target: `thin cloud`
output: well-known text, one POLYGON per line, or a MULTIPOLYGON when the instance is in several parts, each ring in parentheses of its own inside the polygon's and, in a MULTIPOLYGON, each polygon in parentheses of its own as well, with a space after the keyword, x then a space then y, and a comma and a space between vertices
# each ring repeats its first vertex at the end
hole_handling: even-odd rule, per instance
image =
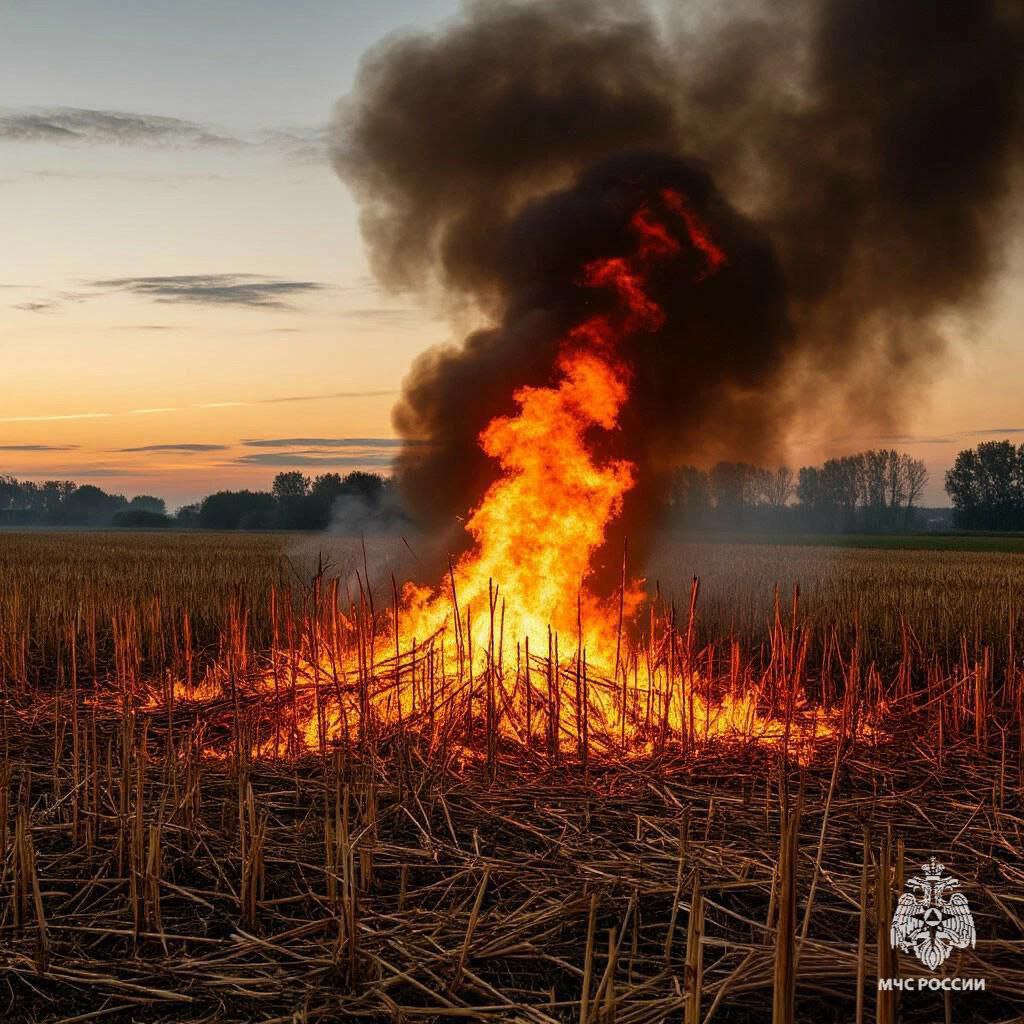
POLYGON ((100 478, 141 477, 150 475, 147 470, 133 469, 85 463, 77 465, 65 465, 37 471, 28 471, 23 474, 19 471, 19 476, 23 475, 29 479, 72 479, 80 482, 100 478))
POLYGON ((326 126, 269 129, 263 132, 254 139, 255 143, 270 150, 279 152, 290 159, 300 163, 315 165, 327 164, 329 160, 328 130, 326 126))
MULTIPOLYGON (((346 391, 270 398, 256 400, 255 404, 268 404, 300 402, 336 399, 392 396, 400 393, 396 388, 386 390, 346 391)), ((251 404, 249 403, 223 403, 227 404, 251 404)))
POLYGON ((871 439, 891 444, 922 445, 947 445, 955 442, 955 435, 938 437, 901 434, 899 435, 871 435, 871 439))
POLYGON ((0 114, 0 140, 31 143, 46 142, 53 143, 108 144, 201 148, 236 148, 245 144, 242 139, 206 125, 182 119, 140 113, 70 107, 32 108, 10 111, 0 114))
POLYGON ((42 422, 108 418, 115 414, 108 412, 86 412, 81 413, 42 415, 32 415, 0 417, 0 422, 7 423, 42 422))
POLYGON ((22 311, 39 313, 51 311, 59 307, 59 303, 54 301, 30 301, 21 303, 13 304, 12 308, 22 311))
POLYGON ((321 291, 327 286, 319 282, 281 279, 248 274, 212 274, 208 275, 180 275, 102 279, 91 282, 93 288, 125 291, 145 297, 159 303, 190 304, 268 309, 289 309, 293 308, 284 298, 321 291))
POLYGON ((339 318, 364 323, 395 327, 404 327, 421 323, 424 319, 424 314, 421 310, 381 307, 365 307, 343 310, 338 314, 339 318))
MULTIPOLYGON (((158 148, 178 148, 235 150, 243 147, 280 155, 294 162, 305 164, 326 164, 329 159, 326 126, 296 126, 266 129, 258 132, 239 134, 206 123, 139 112, 71 107, 10 108, 0 111, 0 142, 70 145, 110 145, 158 148)), ((66 177, 105 176, 101 174, 55 170, 35 173, 66 177)), ((169 173, 166 178, 182 177, 169 173)), ((133 176, 122 171, 121 177, 133 176)), ((223 176, 203 175, 211 178, 223 176)))
POLYGON ((170 407, 141 408, 118 411, 104 411, 0 417, 0 423, 44 422, 107 418, 179 412, 197 409, 213 410, 218 409, 251 407, 264 404, 287 403, 386 396, 392 396, 398 393, 396 389, 385 390, 349 391, 248 400, 231 400, 170 407))
POLYGON ((234 461, 238 465, 255 465, 280 467, 309 466, 366 467, 389 468, 393 462, 391 454, 375 454, 371 453, 342 455, 334 453, 295 452, 259 452, 245 455, 234 461))
POLYGON ((11 452, 67 452, 80 449, 80 445, 58 445, 36 444, 0 444, 0 451, 11 452))
POLYGON ((407 444, 424 444, 428 442, 406 442, 398 438, 281 438, 277 439, 242 439, 241 444, 246 447, 259 448, 301 448, 305 449, 316 448, 397 448, 407 444))
POLYGON ((175 444, 169 443, 114 449, 117 453, 142 453, 165 452, 186 454, 228 450, 228 446, 220 444, 190 443, 175 444))

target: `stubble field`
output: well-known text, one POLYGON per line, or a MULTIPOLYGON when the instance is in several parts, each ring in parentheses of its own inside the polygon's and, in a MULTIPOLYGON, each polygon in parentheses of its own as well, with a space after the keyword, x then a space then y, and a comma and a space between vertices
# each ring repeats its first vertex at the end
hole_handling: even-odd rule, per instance
POLYGON ((694 575, 701 579, 691 644, 708 675, 756 677, 765 696, 787 687, 801 699, 885 704, 877 732, 827 736, 808 758, 759 743, 659 744, 643 758, 551 758, 488 740, 487 763, 466 744, 402 731, 371 741, 255 756, 246 680, 262 650, 285 645, 286 622, 309 616, 318 562, 336 604, 351 608, 373 590, 380 614, 415 559, 415 542, 278 535, 75 533, 0 533, 0 783, 0 1017, 14 1021, 142 1020, 167 1021, 441 1020, 630 1022, 893 1021, 1011 1021, 1024 1005, 1021 711, 1022 676, 1017 635, 1024 557, 995 553, 675 542, 661 544, 647 568, 649 589, 685 618, 694 575), (977 945, 955 953, 939 974, 986 979, 987 992, 875 994, 876 976, 929 974, 911 956, 892 954, 884 935, 903 882, 933 852, 960 878, 976 915, 977 945), (203 703, 154 699, 176 677, 223 665, 218 696, 203 703))

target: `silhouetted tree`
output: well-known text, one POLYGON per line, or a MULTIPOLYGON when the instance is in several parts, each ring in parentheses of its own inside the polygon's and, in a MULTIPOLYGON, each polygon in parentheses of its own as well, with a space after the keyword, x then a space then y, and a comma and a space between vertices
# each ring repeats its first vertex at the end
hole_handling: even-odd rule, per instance
POLYGON ((277 500, 305 497, 309 490, 310 484, 310 479, 299 471, 290 471, 277 474, 272 483, 272 494, 277 500))
POLYGON ((749 509, 756 503, 756 468, 744 463, 723 461, 715 465, 710 471, 709 478, 717 519, 722 526, 731 527, 743 525, 748 518, 749 509))
POLYGON ((711 495, 710 482, 707 473, 693 466, 682 466, 673 472, 669 489, 669 503, 670 523, 677 528, 697 528, 707 524, 711 510, 711 495))
POLYGON ((959 452, 953 466, 946 474, 945 487, 954 506, 954 524, 964 529, 1024 530, 1024 445, 1016 447, 1008 440, 983 442, 975 448, 959 452))
POLYGON ((201 503, 193 503, 179 507, 174 514, 174 520, 176 525, 183 528, 195 528, 200 526, 200 517, 201 503))
POLYGON ((162 498, 150 495, 137 495, 132 497, 129 503, 129 509, 136 510, 144 510, 162 515, 167 515, 166 501, 162 498))
POLYGON ((343 492, 344 484, 341 475, 336 472, 332 472, 319 475, 313 480, 310 490, 311 495, 326 503, 328 507, 343 492))
MULTIPOLYGON (((127 505, 127 499, 122 495, 112 495, 93 485, 86 484, 76 488, 55 506, 59 522, 70 525, 90 525, 97 526, 110 524, 115 513, 127 505)), ((59 491, 59 486, 48 490, 45 484, 42 492, 46 495, 47 502, 57 501, 56 495, 59 491)))
POLYGON ((130 506, 115 513, 112 518, 111 525, 120 528, 148 529, 167 528, 172 525, 173 520, 164 513, 156 512, 149 508, 139 507, 134 507, 130 506))
POLYGON ((795 483, 793 471, 789 467, 781 466, 775 470, 757 469, 756 474, 759 500, 772 509, 782 509, 786 507, 795 490, 795 483))
POLYGON ((247 490, 218 492, 205 498, 201 504, 198 521, 203 528, 228 530, 239 529, 264 529, 274 527, 275 521, 276 503, 273 494, 266 492, 254 492, 247 490))

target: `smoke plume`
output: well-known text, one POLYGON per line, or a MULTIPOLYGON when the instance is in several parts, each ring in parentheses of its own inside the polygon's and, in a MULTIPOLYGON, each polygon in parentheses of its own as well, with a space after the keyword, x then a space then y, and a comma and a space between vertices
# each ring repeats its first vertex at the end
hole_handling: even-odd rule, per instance
POLYGON ((409 446, 398 462, 401 483, 416 514, 430 527, 450 524, 478 500, 494 471, 477 447, 477 435, 493 416, 511 413, 515 387, 548 381, 558 339, 600 296, 580 286, 579 269, 589 260, 623 251, 631 210, 669 185, 682 191, 730 258, 720 273, 701 281, 690 251, 658 273, 652 287, 668 315, 661 331, 634 340, 624 355, 636 371, 627 416, 609 447, 639 464, 641 489, 632 494, 625 523, 636 537, 668 468, 677 462, 772 458, 784 440, 795 410, 890 426, 911 383, 920 381, 942 349, 941 318, 979 304, 1001 261, 1006 209, 1020 156, 1024 9, 998 0, 783 0, 774 3, 692 6, 670 15, 619 0, 545 0, 535 3, 473 3, 441 33, 393 37, 365 55, 353 95, 340 104, 333 133, 336 168, 358 198, 372 266, 383 283, 400 290, 442 288, 451 302, 480 309, 494 324, 451 346, 429 351, 415 363, 393 417, 401 436, 432 444, 409 446))

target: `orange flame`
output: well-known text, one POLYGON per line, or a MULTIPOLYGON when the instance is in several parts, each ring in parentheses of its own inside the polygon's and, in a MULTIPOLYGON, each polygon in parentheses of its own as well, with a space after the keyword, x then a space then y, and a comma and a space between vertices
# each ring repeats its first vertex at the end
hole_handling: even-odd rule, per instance
MULTIPOLYGON (((587 589, 592 557, 604 541, 608 525, 621 511, 623 497, 635 482, 635 466, 624 459, 599 463, 593 454, 593 431, 613 431, 628 394, 630 371, 615 352, 619 341, 628 334, 659 329, 663 320, 662 309, 646 294, 642 270, 650 261, 678 250, 678 244, 644 207, 631 220, 639 244, 632 259, 607 258, 585 266, 582 281, 588 287, 613 289, 621 308, 613 315, 597 314, 571 330, 562 343, 556 364, 557 382, 547 387, 523 387, 513 395, 519 414, 493 419, 479 437, 484 452, 499 463, 503 473, 468 517, 467 528, 476 544, 454 567, 449 587, 432 593, 422 588, 407 589, 408 609, 404 632, 421 638, 432 635, 451 621, 456 605, 468 610, 485 608, 472 638, 481 651, 490 643, 490 611, 497 586, 506 635, 521 640, 546 641, 547 631, 573 636, 583 624, 582 644, 599 660, 608 660, 615 648, 619 614, 587 589)), ((626 598, 631 612, 641 599, 635 584, 626 598)))
MULTIPOLYGON (((480 434, 480 446, 502 471, 466 520, 474 546, 451 566, 448 580, 434 588, 407 585, 394 610, 387 661, 376 662, 374 643, 379 624, 345 617, 332 607, 331 641, 321 637, 322 625, 307 623, 299 647, 272 655, 272 670, 257 679, 256 693, 273 697, 273 732, 256 741, 257 754, 272 757, 325 750, 328 743, 363 736, 368 728, 428 720, 433 734, 462 722, 472 733, 474 718, 484 713, 490 742, 499 735, 530 746, 545 741, 549 752, 614 748, 618 752, 651 753, 672 734, 688 745, 728 737, 799 747, 836 734, 835 716, 786 712, 785 721, 763 712, 759 689, 713 695, 670 628, 655 652, 653 620, 646 659, 646 685, 638 679, 639 652, 633 651, 633 681, 620 657, 623 629, 644 599, 640 582, 623 580, 622 592, 604 600, 589 587, 594 558, 636 478, 636 466, 625 459, 599 459, 595 439, 616 429, 629 393, 631 371, 619 351, 623 338, 660 329, 665 316, 646 288, 649 271, 683 245, 646 205, 632 216, 633 252, 595 261, 582 268, 581 286, 611 291, 615 305, 573 327, 561 341, 551 385, 520 387, 513 396, 518 412, 493 419, 480 434)), ((688 242, 704 261, 698 281, 719 271, 727 257, 682 195, 667 189, 660 194, 662 206, 682 222, 688 242)), ((212 676, 196 689, 174 688, 174 700, 212 700, 212 676)))

